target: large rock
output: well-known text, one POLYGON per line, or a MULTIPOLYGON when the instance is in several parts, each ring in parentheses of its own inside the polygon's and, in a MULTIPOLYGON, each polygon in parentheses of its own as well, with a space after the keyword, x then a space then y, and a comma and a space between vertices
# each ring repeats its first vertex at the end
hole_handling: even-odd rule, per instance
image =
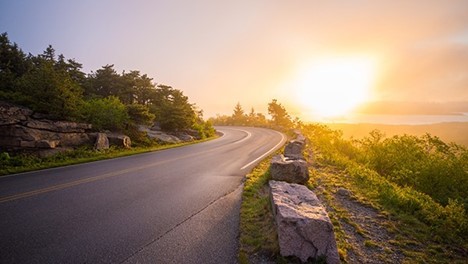
POLYGON ((176 136, 175 135, 171 135, 156 129, 154 126, 150 128, 149 128, 145 126, 139 126, 138 128, 140 132, 145 132, 148 138, 158 141, 160 143, 167 144, 171 144, 180 143, 182 140, 176 136))
POLYGON ((119 146, 117 147, 131 148, 131 140, 128 136, 120 134, 108 134, 107 137, 109 141, 109 144, 112 145, 119 146))
POLYGON ((290 159, 304 159, 304 157, 302 153, 305 145, 304 141, 296 140, 291 140, 286 146, 284 150, 284 156, 290 159))
POLYGON ((94 149, 97 150, 102 150, 109 149, 109 140, 106 134, 104 133, 96 133, 96 137, 94 145, 94 149))
POLYGON ((302 160, 289 159, 280 154, 273 157, 271 161, 270 168, 270 175, 273 180, 285 181, 291 183, 298 183, 302 184, 306 183, 309 179, 309 174, 307 165, 306 161, 302 160))
POLYGON ((302 141, 300 142, 306 143, 306 139, 304 135, 302 134, 300 130, 296 129, 295 131, 294 129, 294 132, 296 136, 295 140, 302 141))
POLYGON ((281 256, 297 256, 303 263, 310 259, 325 258, 328 264, 340 263, 332 224, 325 209, 320 202, 315 194, 306 187, 302 185, 276 181, 269 181, 272 206, 277 228, 281 256))

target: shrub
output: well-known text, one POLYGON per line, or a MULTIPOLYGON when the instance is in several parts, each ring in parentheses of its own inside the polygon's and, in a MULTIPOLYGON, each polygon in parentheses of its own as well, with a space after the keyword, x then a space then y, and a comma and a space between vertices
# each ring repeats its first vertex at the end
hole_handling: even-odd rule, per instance
POLYGON ((128 122, 129 121, 129 117, 126 106, 120 102, 120 100, 116 97, 111 96, 106 98, 98 99, 92 99, 84 103, 83 110, 84 121, 88 122, 92 124, 95 130, 123 130, 128 122))

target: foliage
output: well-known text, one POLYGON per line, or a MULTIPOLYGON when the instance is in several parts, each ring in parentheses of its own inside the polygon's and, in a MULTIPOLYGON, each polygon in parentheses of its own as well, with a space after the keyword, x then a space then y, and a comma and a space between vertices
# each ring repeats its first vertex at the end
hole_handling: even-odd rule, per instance
POLYGON ((0 95, 3 99, 24 105, 35 111, 47 114, 52 118, 74 120, 79 118, 79 111, 81 106, 83 90, 79 83, 81 65, 72 60, 65 61, 63 54, 56 58, 54 49, 50 46, 45 50, 43 54, 36 56, 25 56, 16 44, 11 44, 5 32, 0 38, 0 52, 1 56, 0 65, 0 95))
POLYGON ((27 57, 24 53, 18 46, 16 43, 12 43, 9 41, 7 33, 0 34, 0 91, 13 91, 15 86, 15 80, 23 75, 28 72, 32 65, 27 59, 27 57))
POLYGON ((73 120, 79 117, 79 110, 82 103, 82 92, 81 88, 76 82, 72 80, 69 74, 65 71, 55 69, 54 61, 40 60, 33 69, 17 80, 17 88, 21 93, 20 102, 26 105, 35 111, 47 114, 58 119, 69 119, 73 120))
POLYGON ((86 101, 83 107, 83 112, 84 120, 92 124, 94 129, 99 130, 123 130, 129 119, 126 106, 122 103, 120 101, 117 97, 112 96, 107 98, 99 99, 99 98, 86 101))
POLYGON ((393 182, 401 186, 409 186, 430 196, 435 200, 443 205, 447 205, 450 199, 457 199, 465 204, 468 210, 468 152, 464 147, 454 144, 446 144, 438 138, 427 134, 421 137, 406 135, 382 139, 382 135, 376 136, 377 132, 373 131, 370 136, 358 142, 359 144, 360 155, 359 162, 367 164, 378 173, 393 182))
POLYGON ((126 106, 127 112, 131 121, 136 124, 148 125, 152 125, 153 122, 155 118, 154 114, 150 113, 149 108, 147 105, 137 104, 138 103, 134 104, 131 104, 126 106))
POLYGON ((183 95, 183 92, 166 85, 159 85, 156 90, 154 96, 150 99, 152 103, 151 110, 156 116, 156 122, 158 122, 163 130, 174 131, 192 128, 195 123, 197 117, 193 105, 188 102, 188 97, 183 95))

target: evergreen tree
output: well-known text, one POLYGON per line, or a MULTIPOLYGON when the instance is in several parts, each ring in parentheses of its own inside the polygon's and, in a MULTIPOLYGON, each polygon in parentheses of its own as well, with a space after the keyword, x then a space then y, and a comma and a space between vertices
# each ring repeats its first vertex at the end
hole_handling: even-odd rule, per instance
POLYGON ((233 111, 232 120, 233 125, 245 125, 246 121, 246 116, 242 107, 238 101, 233 111))
POLYGON ((30 70, 32 66, 28 58, 18 46, 16 43, 11 43, 6 32, 0 35, 0 92, 2 95, 2 97, 8 97, 8 93, 11 93, 15 91, 15 83, 18 78, 22 76, 30 70))

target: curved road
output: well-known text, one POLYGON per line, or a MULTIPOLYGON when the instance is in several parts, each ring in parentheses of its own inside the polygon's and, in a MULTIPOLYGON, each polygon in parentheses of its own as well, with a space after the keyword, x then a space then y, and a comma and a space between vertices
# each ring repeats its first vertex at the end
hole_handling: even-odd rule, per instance
POLYGON ((115 159, 15 175, 0 177, 0 263, 237 263, 239 212, 243 178, 257 162, 281 146, 286 139, 281 133, 267 129, 239 127, 216 127, 223 134, 220 138, 207 142, 178 148, 115 159))

